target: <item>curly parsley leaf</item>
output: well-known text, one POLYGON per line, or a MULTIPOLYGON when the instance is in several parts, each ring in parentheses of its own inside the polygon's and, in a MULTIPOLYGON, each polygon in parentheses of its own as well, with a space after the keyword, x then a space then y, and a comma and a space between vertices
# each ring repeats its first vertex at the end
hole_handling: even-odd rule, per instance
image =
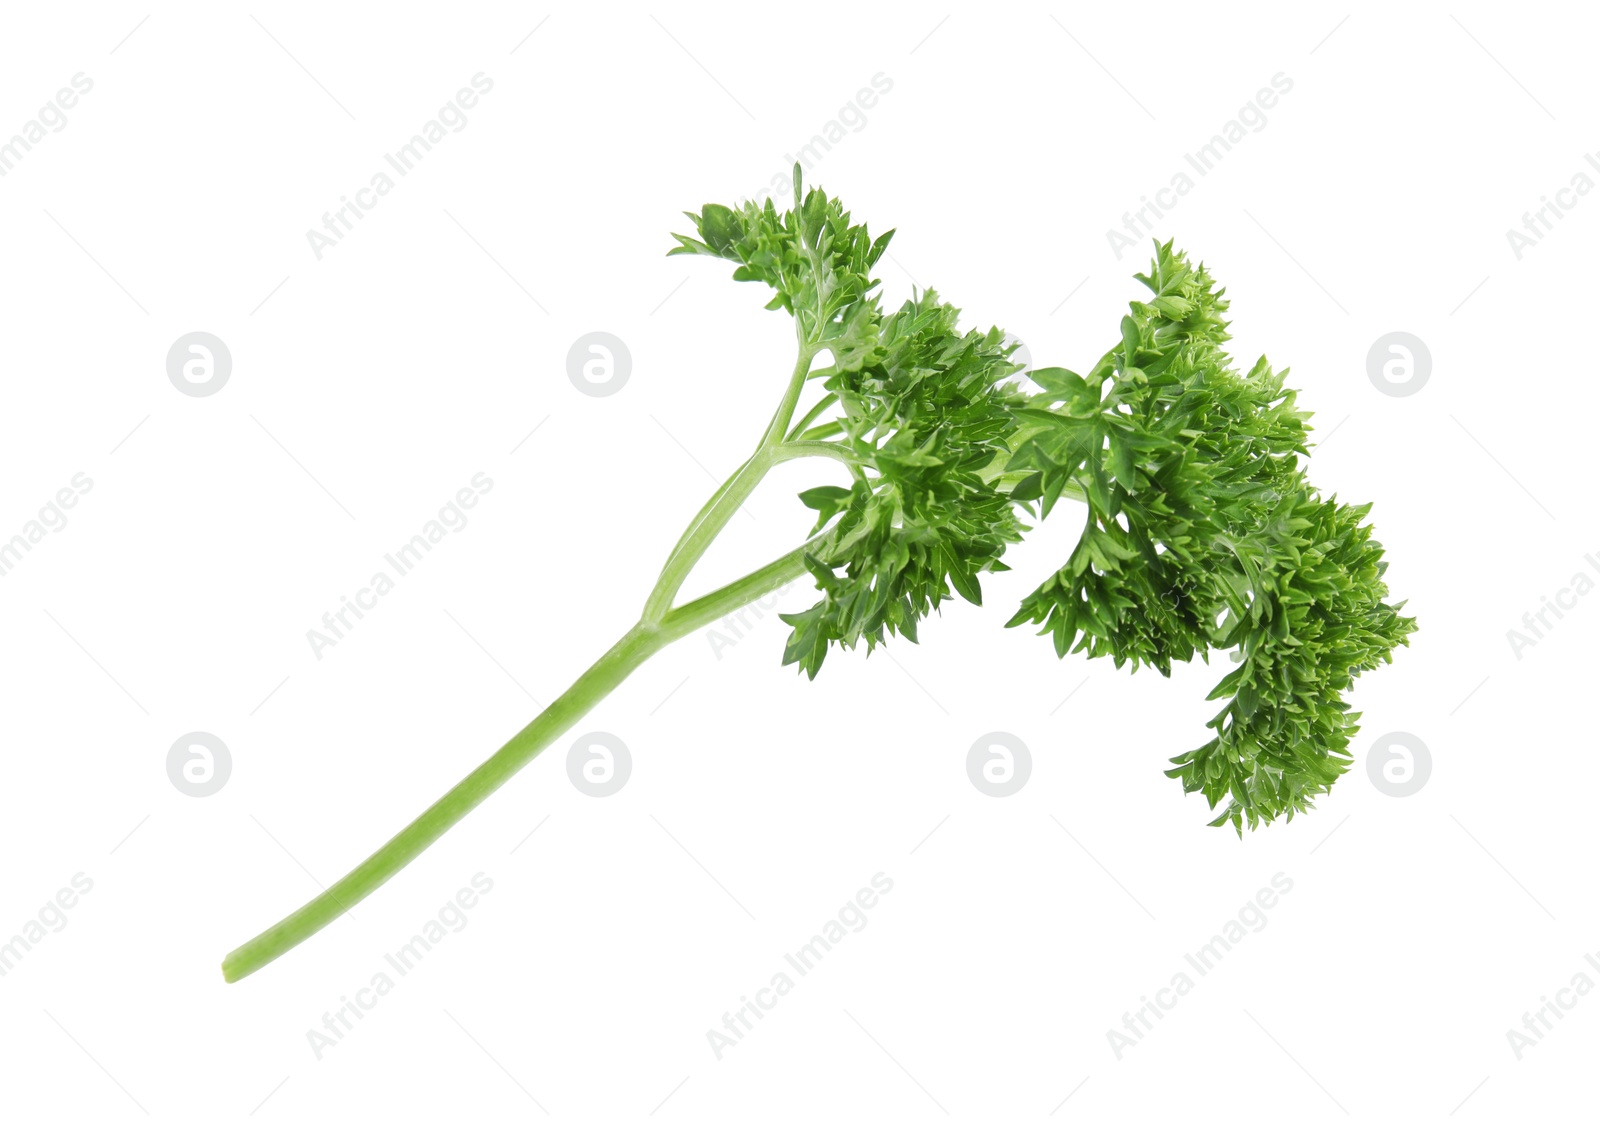
POLYGON ((1171 662, 1230 648, 1242 662, 1210 694, 1228 702, 1208 723, 1217 736, 1177 758, 1167 774, 1223 810, 1212 823, 1251 827, 1306 810, 1349 767, 1348 744, 1359 717, 1342 698, 1358 674, 1388 661, 1416 625, 1387 601, 1382 550, 1364 521, 1368 508, 1321 498, 1304 473, 1308 416, 1264 358, 1241 377, 1225 352, 1227 302, 1203 267, 1194 267, 1168 244, 1158 246, 1150 276, 1137 276, 1154 294, 1121 321, 1121 342, 1084 377, 1058 368, 1032 373, 1043 389, 1020 410, 1009 471, 1030 473, 1013 496, 1047 513, 1064 492, 1086 500, 1087 516, 1081 541, 1067 562, 1023 601, 1011 624, 1040 624, 1060 655, 1078 651, 1170 673, 1171 662))
POLYGON ((831 644, 851 648, 864 639, 870 650, 895 632, 916 641, 917 623, 954 593, 976 605, 982 601, 979 573, 1006 569, 1000 559, 1007 545, 1020 539, 1022 530, 1009 497, 984 473, 1006 450, 1020 396, 1002 381, 1020 368, 1009 359, 1014 347, 997 328, 983 334, 956 329, 959 312, 928 289, 876 324, 871 339, 851 358, 839 362, 824 387, 841 409, 837 421, 816 431, 837 438, 852 463, 854 483, 845 497, 838 488, 818 488, 800 497, 819 511, 818 530, 837 514, 839 518, 807 564, 824 598, 807 611, 782 617, 793 628, 783 658, 814 678, 831 644))
MULTIPOLYGON (((866 225, 855 225, 839 201, 813 187, 799 208, 778 212, 770 196, 761 204, 747 201, 736 209, 707 203, 699 214, 684 213, 695 223, 699 239, 673 233, 679 244, 667 253, 710 255, 739 263, 732 276, 739 281, 763 281, 775 291, 767 309, 785 309, 795 320, 799 339, 812 349, 827 348, 839 362, 856 355, 870 338, 870 329, 878 321, 877 300, 871 293, 879 283, 869 275, 894 235, 893 229, 872 240, 866 225)), ((801 200, 800 166, 794 166, 795 200, 801 200)))
POLYGON ((830 354, 832 365, 810 375, 824 382, 818 409, 832 412, 821 424, 814 410, 787 437, 796 448, 825 454, 851 465, 851 487, 823 486, 803 493, 800 500, 819 514, 814 532, 827 531, 805 558, 822 598, 811 609, 782 617, 792 630, 783 658, 814 679, 832 645, 851 649, 864 640, 870 650, 895 633, 916 641, 917 623, 953 595, 981 603, 980 572, 1004 569, 999 557, 1023 531, 1006 492, 983 472, 1006 454, 1019 396, 1001 381, 1020 370, 1001 331, 963 332, 957 328, 959 311, 928 289, 885 316, 870 271, 887 248, 893 230, 874 238, 838 202, 815 188, 802 197, 798 165, 794 185, 800 208, 779 213, 772 201, 733 208, 708 203, 694 219, 699 239, 681 235, 671 254, 710 254, 739 263, 734 279, 765 282, 775 292, 769 307, 791 313, 803 348, 830 354))

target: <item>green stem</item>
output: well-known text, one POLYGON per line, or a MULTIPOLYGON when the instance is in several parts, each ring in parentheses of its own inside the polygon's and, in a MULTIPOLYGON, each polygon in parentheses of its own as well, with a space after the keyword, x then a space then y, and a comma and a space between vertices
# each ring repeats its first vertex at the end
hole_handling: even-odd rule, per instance
POLYGON ((752 455, 716 493, 682 537, 664 566, 657 582, 646 602, 642 616, 642 622, 657 623, 669 612, 683 583, 710 545, 770 469, 770 458, 763 447, 752 455))
MULTIPOLYGON (((829 392, 816 403, 789 432, 788 439, 792 441, 801 438, 801 434, 814 423, 821 413, 838 400, 837 394, 829 392)), ((816 377, 818 372, 812 372, 811 376, 816 377)))
POLYGON ((740 579, 674 609, 673 604, 684 581, 734 513, 775 463, 804 455, 841 455, 828 444, 804 444, 787 451, 783 442, 815 354, 816 346, 804 341, 783 398, 754 454, 714 493, 675 545, 638 622, 528 725, 361 864, 304 906, 229 954, 223 961, 223 973, 229 983, 243 978, 300 944, 385 883, 576 723, 657 651, 692 631, 733 612, 805 573, 804 556, 821 541, 817 538, 740 579))
MULTIPOLYGON (((667 645, 805 574, 805 559, 828 535, 822 534, 746 576, 675 608, 678 592, 715 538, 775 463, 804 456, 825 456, 849 463, 858 477, 860 460, 843 444, 825 442, 804 432, 837 397, 830 393, 802 419, 795 442, 784 443, 807 379, 836 371, 838 365, 814 374, 810 367, 822 344, 830 312, 829 278, 817 246, 806 245, 815 281, 815 307, 809 334, 796 310, 797 358, 782 399, 754 452, 708 500, 674 546, 636 624, 537 717, 357 867, 306 904, 227 955, 222 964, 225 979, 232 983, 255 972, 307 939, 383 885, 580 720, 643 663, 667 645)), ((795 168, 796 209, 801 207, 799 164, 795 168)), ((827 436, 836 425, 811 429, 827 436)))
POLYGON ((657 624, 637 623, 528 725, 362 863, 308 903, 227 955, 222 964, 225 980, 233 983, 251 974, 303 942, 384 884, 587 714, 646 660, 670 643, 734 611, 804 574, 804 554, 818 543, 815 539, 740 579, 668 613, 657 624))
POLYGON ((870 462, 867 458, 859 455, 844 444, 821 441, 789 441, 780 445, 774 450, 773 462, 783 462, 793 459, 807 457, 825 457, 853 465, 862 465, 870 462))
POLYGON ((740 579, 673 610, 664 620, 663 628, 672 633, 675 639, 717 620, 806 574, 805 557, 821 546, 828 534, 824 532, 786 554, 740 579))
POLYGON ((799 441, 809 441, 819 439, 827 439, 844 432, 846 421, 836 418, 806 429, 793 438, 799 441))
POLYGON ((802 344, 784 396, 755 451, 705 506, 675 547, 645 605, 642 622, 657 623, 669 612, 681 587, 710 545, 776 462, 775 453, 782 443, 810 370, 816 349, 808 344, 802 344))
MULTIPOLYGON (((667 584, 666 570, 671 567, 685 547, 695 536, 712 511, 728 492, 735 489, 750 465, 747 459, 711 496, 681 535, 669 556, 656 590, 652 592, 652 600, 663 586, 667 584)), ((662 611, 670 604, 671 596, 668 596, 662 611)))

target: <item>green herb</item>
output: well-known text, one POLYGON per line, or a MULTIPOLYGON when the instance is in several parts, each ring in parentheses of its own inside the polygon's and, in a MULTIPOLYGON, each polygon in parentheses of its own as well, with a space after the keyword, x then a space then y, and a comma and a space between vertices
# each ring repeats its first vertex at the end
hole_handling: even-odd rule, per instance
POLYGON ((1042 389, 1022 410, 1010 472, 1028 472, 1011 497, 1035 500, 1045 515, 1063 494, 1087 502, 1085 532, 1068 563, 1027 598, 1010 624, 1041 623, 1061 656, 1076 650, 1170 673, 1170 663, 1216 648, 1234 648, 1242 661, 1209 695, 1229 701, 1208 723, 1218 736, 1176 759, 1168 774, 1224 809, 1212 824, 1256 825, 1306 810, 1350 765, 1346 751, 1358 717, 1341 698, 1357 674, 1387 661, 1416 625, 1386 601, 1382 550, 1363 521, 1369 508, 1320 499, 1300 465, 1307 452, 1307 418, 1264 357, 1242 378, 1223 351, 1228 304, 1203 267, 1194 268, 1168 244, 1159 247, 1151 273, 1137 276, 1154 294, 1121 320, 1121 342, 1084 377, 1059 368, 1032 372, 1042 389))
POLYGON ((1237 830, 1305 810, 1350 764, 1345 752, 1357 718, 1340 698, 1358 673, 1386 661, 1415 625, 1385 602, 1381 550, 1362 523, 1367 509, 1321 500, 1303 476, 1307 419, 1264 360, 1240 378, 1223 352, 1226 303, 1208 275, 1162 245, 1146 284, 1154 294, 1123 319, 1121 343, 1083 377, 1060 368, 1034 370, 1031 396, 1009 379, 1021 370, 1002 331, 960 331, 957 311, 929 289, 885 314, 871 273, 894 232, 875 238, 818 188, 803 194, 795 165, 795 208, 780 214, 773 204, 706 205, 669 254, 708 255, 737 262, 734 279, 766 283, 796 326, 796 356, 777 409, 751 455, 707 501, 672 550, 636 624, 530 724, 358 867, 303 907, 226 956, 223 975, 234 982, 283 955, 389 879, 568 729, 656 651, 805 574, 814 579, 821 598, 809 609, 782 617, 792 630, 782 659, 815 678, 831 646, 875 648, 896 634, 916 642, 919 622, 953 595, 981 603, 980 573, 1003 571, 1002 553, 1065 496, 1086 504, 1087 526, 1070 560, 1025 600, 1011 624, 1039 623, 1062 656, 1074 650, 1170 672, 1170 662, 1232 647, 1243 662, 1212 693, 1230 701, 1210 723, 1218 736, 1172 761, 1186 792, 1201 792, 1237 830), (776 464, 810 456, 835 460, 847 467, 850 486, 819 485, 799 497, 817 516, 807 541, 755 571, 689 602, 677 601, 682 584, 741 504, 776 464))

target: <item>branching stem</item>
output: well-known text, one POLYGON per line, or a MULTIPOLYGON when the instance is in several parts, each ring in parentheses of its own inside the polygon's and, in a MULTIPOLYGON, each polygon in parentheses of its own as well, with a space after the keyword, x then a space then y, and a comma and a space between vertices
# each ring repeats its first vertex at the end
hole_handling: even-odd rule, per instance
POLYGON ((741 578, 676 607, 672 606, 685 579, 729 520, 775 463, 808 455, 839 457, 848 450, 839 445, 819 443, 787 444, 783 442, 817 348, 804 342, 784 395, 756 451, 709 499, 676 544, 638 622, 532 721, 374 853, 311 901, 227 955, 222 966, 226 981, 239 981, 299 945, 379 888, 573 726, 649 658, 669 644, 789 583, 805 573, 805 555, 820 546, 822 534, 741 578))

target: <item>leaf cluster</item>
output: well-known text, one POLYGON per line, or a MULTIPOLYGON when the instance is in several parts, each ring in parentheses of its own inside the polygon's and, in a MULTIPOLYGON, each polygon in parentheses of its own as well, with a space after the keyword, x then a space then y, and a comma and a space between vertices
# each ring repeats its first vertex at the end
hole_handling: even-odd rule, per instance
POLYGON ((826 540, 806 561, 824 598, 805 612, 782 616, 793 629, 783 657, 814 678, 831 644, 851 648, 864 639, 869 650, 896 632, 916 641, 916 623, 954 593, 977 605, 982 601, 979 573, 1006 569, 1000 559, 1008 544, 1020 540, 1022 529, 1010 500, 985 472, 1006 450, 1020 396, 1002 381, 1020 368, 1009 359, 1014 347, 999 330, 960 332, 956 325, 959 312, 927 289, 877 324, 873 339, 854 361, 828 377, 825 387, 841 408, 839 418, 817 430, 823 436, 837 435, 852 459, 851 487, 819 487, 801 494, 801 500, 818 511, 817 530, 832 524, 826 540))
POLYGON ((1076 652, 1170 673, 1172 663, 1227 649, 1238 664, 1210 693, 1225 703, 1207 723, 1214 737, 1175 759, 1167 774, 1220 810, 1212 825, 1255 826, 1306 811, 1350 765, 1348 745, 1359 717, 1343 699, 1358 674, 1388 661, 1416 625, 1388 600, 1382 549, 1365 523, 1368 508, 1322 498, 1305 475, 1309 416, 1264 357, 1242 376, 1226 352, 1228 302, 1205 268, 1159 243, 1149 275, 1135 276, 1152 292, 1122 319, 1120 341, 1084 375, 1056 367, 1031 371, 1038 392, 1025 395, 1008 379, 1020 370, 1001 330, 961 331, 958 310, 927 289, 885 314, 871 273, 894 233, 874 237, 819 188, 803 195, 796 165, 795 208, 780 212, 772 202, 705 206, 669 254, 705 254, 734 261, 736 280, 764 282, 795 322, 801 360, 796 379, 821 382, 822 396, 797 424, 780 415, 786 451, 829 456, 849 465, 850 486, 816 486, 799 497, 818 516, 804 562, 821 595, 811 608, 781 617, 792 628, 783 657, 814 679, 831 647, 879 646, 894 634, 916 641, 918 623, 953 595, 981 604, 980 573, 1005 570, 1004 550, 1066 497, 1085 504, 1084 530, 1070 558, 1025 599, 1009 625, 1037 624, 1061 656, 1076 652), (823 352, 832 364, 813 371, 810 360, 823 352))
POLYGON ((1025 599, 1012 624, 1041 624, 1061 656, 1075 651, 1169 672, 1171 662, 1230 648, 1241 662, 1209 695, 1227 702, 1208 724, 1217 735, 1174 761, 1168 774, 1224 809, 1212 823, 1252 826, 1306 810, 1349 766, 1348 743, 1358 717, 1342 698, 1357 674, 1387 661, 1416 625, 1387 600, 1381 547, 1363 522, 1369 509, 1321 498, 1304 473, 1308 416, 1263 357, 1242 377, 1225 354, 1227 301, 1203 267, 1194 267, 1168 244, 1158 246, 1150 275, 1137 276, 1153 293, 1121 321, 1121 340, 1085 377, 1057 368, 1032 373, 1043 389, 1019 412, 1016 451, 1007 470, 1030 472, 1011 496, 1049 510, 1065 491, 1084 497, 1087 511, 1083 534, 1069 561, 1025 599))
POLYGON ((1020 539, 1022 528, 1008 497, 984 470, 1006 456, 1020 396, 1003 381, 1021 368, 1010 359, 1015 346, 998 330, 961 332, 958 310, 927 289, 887 315, 881 311, 871 270, 888 246, 893 230, 874 239, 838 202, 815 188, 801 198, 799 165, 795 169, 796 209, 779 213, 771 199, 734 208, 711 204, 692 214, 699 238, 675 235, 679 245, 668 254, 710 254, 735 261, 737 280, 765 282, 775 292, 768 309, 784 309, 794 317, 803 351, 828 352, 833 363, 815 373, 824 395, 788 438, 822 447, 851 468, 851 486, 818 486, 800 496, 818 515, 815 531, 828 531, 805 560, 822 596, 811 609, 782 617, 792 628, 783 658, 814 678, 832 646, 873 648, 895 633, 916 640, 918 622, 955 593, 974 603, 982 601, 978 573, 998 569, 1006 545, 1020 539))
MULTIPOLYGON (((813 187, 799 208, 778 212, 770 196, 761 204, 748 200, 737 208, 707 203, 700 213, 684 213, 694 222, 699 238, 673 233, 679 244, 667 253, 709 255, 737 262, 734 280, 765 282, 775 293, 766 308, 786 310, 795 320, 799 339, 808 350, 824 348, 849 357, 859 346, 878 317, 872 270, 894 235, 893 228, 873 240, 865 225, 855 225, 839 201, 813 187)), ((794 169, 795 199, 801 200, 800 165, 794 169)))

